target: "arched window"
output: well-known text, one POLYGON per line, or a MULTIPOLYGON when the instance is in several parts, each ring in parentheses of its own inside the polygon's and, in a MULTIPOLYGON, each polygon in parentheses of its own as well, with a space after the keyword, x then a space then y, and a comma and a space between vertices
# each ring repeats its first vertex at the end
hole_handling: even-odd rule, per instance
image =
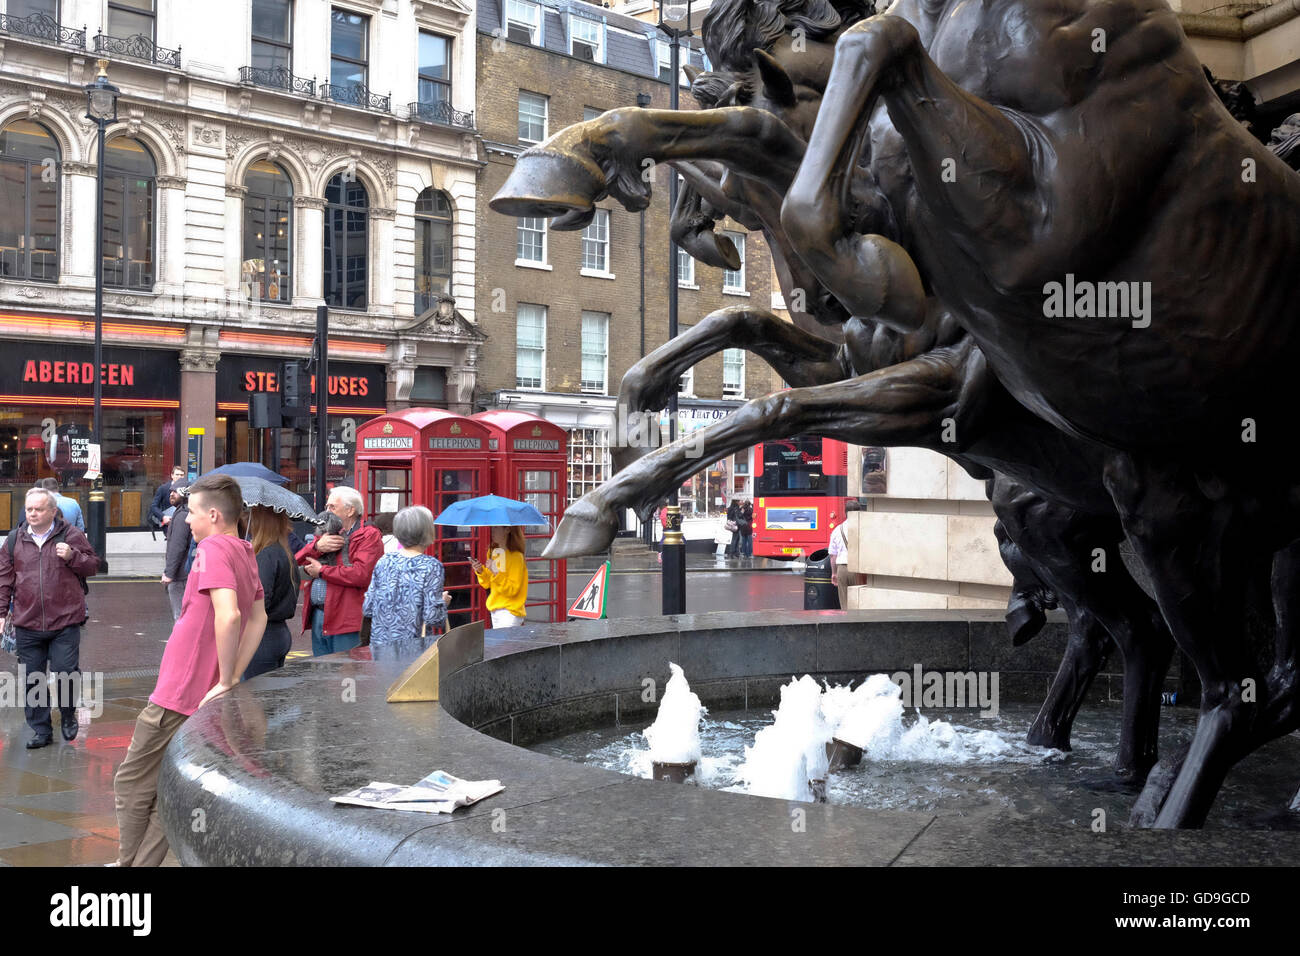
POLYGON ((452 208, 450 198, 444 193, 431 187, 424 190, 417 199, 415 213, 415 258, 416 268, 415 315, 421 315, 435 305, 438 294, 449 294, 452 268, 452 208))
POLYGON ((244 201, 242 283, 245 293, 249 298, 272 302, 291 302, 291 217, 293 190, 289 177, 278 165, 263 161, 254 163, 247 172, 243 183, 248 191, 244 201))
POLYGON ((119 138, 107 142, 105 154, 104 206, 103 210, 104 282, 107 286, 151 291, 154 281, 155 264, 154 249, 154 205, 156 166, 154 159, 145 146, 133 139, 119 138))
POLYGON ((0 277, 56 282, 58 278, 57 238, 60 152, 54 137, 43 127, 30 121, 15 121, 0 131, 0 277))
POLYGON ((326 207, 325 213, 323 297, 327 306, 365 310, 368 305, 367 289, 368 261, 368 192, 360 181, 342 172, 330 179, 325 191, 326 207))

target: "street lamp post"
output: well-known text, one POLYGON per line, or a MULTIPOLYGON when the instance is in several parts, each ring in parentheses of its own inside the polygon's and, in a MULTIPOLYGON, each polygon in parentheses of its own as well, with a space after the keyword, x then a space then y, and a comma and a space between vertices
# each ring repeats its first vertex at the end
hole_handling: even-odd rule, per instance
MULTIPOLYGON (((675 497, 669 501, 662 545, 662 605, 664 614, 685 614, 685 543, 681 530, 682 515, 675 497)), ((680 60, 681 37, 691 37, 691 1, 666 3, 660 0, 658 26, 672 41, 670 56, 670 110, 679 110, 680 60)), ((669 260, 668 281, 668 334, 670 341, 678 335, 678 260, 676 248, 670 238, 668 245, 669 260)), ((678 416, 677 392, 675 388, 670 394, 668 407, 669 423, 669 441, 674 442, 677 436, 678 416)), ((670 172, 669 195, 670 216, 676 207, 678 197, 677 174, 674 169, 670 172)))
MULTIPOLYGON (((85 87, 88 107, 86 117, 98 125, 97 154, 97 173, 95 279, 95 317, 93 373, 93 442, 100 450, 102 470, 102 380, 103 272, 103 226, 105 159, 105 134, 107 126, 117 121, 117 102, 121 91, 107 81, 107 59, 99 59, 95 82, 85 87)), ((89 497, 90 542, 99 557, 101 573, 107 571, 106 548, 106 513, 103 474, 96 474, 89 497)))

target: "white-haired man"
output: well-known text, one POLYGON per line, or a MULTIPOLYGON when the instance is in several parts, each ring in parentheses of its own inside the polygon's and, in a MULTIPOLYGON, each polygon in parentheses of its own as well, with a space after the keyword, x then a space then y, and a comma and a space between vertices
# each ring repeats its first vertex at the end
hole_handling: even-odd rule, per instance
POLYGON ((351 649, 359 645, 365 592, 369 586, 375 565, 383 554, 382 536, 378 528, 363 524, 364 504, 359 492, 348 486, 337 486, 329 493, 326 508, 341 521, 342 533, 321 535, 295 556, 309 578, 303 583, 304 599, 303 630, 311 629, 313 654, 317 656, 351 649))
POLYGON ((47 667, 55 674, 63 738, 72 741, 78 733, 76 692, 81 628, 87 618, 84 579, 99 572, 99 559, 85 535, 62 517, 55 495, 43 487, 28 490, 25 502, 25 522, 13 530, 0 548, 0 629, 12 601, 17 656, 27 675, 25 716, 34 736, 25 744, 29 750, 48 746, 53 740, 48 694, 45 689, 47 667))

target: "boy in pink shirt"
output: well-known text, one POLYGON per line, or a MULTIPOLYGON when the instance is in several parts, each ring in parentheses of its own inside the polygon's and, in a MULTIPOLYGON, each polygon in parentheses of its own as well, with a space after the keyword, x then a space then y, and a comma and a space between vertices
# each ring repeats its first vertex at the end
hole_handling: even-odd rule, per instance
POLYGON ((157 780, 164 750, 182 723, 206 702, 231 690, 248 666, 262 638, 266 622, 263 590, 251 545, 239 538, 237 528, 243 505, 239 484, 227 474, 202 477, 189 487, 188 525, 198 546, 182 602, 182 608, 162 658, 158 681, 149 703, 138 717, 130 747, 114 778, 115 803, 119 828, 119 866, 158 866, 164 859, 169 848, 157 814, 157 780))

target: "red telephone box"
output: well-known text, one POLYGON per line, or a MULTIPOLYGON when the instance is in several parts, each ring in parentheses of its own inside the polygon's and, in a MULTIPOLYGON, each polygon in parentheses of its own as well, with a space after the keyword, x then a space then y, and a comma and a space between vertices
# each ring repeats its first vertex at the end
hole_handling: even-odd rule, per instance
POLYGON ((530 503, 548 518, 549 525, 525 527, 526 549, 529 577, 527 615, 530 622, 564 621, 567 616, 567 561, 541 558, 541 554, 560 520, 566 507, 565 492, 567 476, 567 434, 562 428, 531 414, 506 410, 489 410, 472 415, 471 419, 487 427, 491 436, 489 456, 493 478, 493 494, 530 503))
MULTIPOLYGON (((412 505, 424 505, 437 515, 453 502, 492 493, 489 430, 482 424, 464 416, 436 408, 413 408, 380 416, 361 425, 357 431, 356 474, 357 488, 364 498, 367 515, 397 510, 412 505)), ((488 529, 435 525, 436 539, 430 551, 445 567, 446 589, 452 592, 448 628, 487 617, 484 606, 487 592, 478 585, 468 560, 471 554, 481 557, 487 553, 490 540, 488 529)))

